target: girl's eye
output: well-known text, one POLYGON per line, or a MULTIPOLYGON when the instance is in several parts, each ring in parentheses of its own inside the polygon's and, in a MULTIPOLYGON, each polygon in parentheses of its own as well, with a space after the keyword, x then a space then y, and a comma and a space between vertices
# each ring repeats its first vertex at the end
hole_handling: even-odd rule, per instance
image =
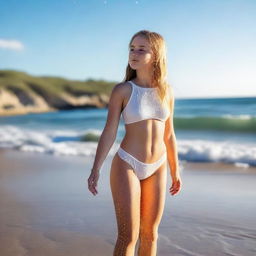
MULTIPOLYGON (((130 51, 133 51, 135 49, 130 49, 130 51)), ((138 50, 141 51, 145 51, 142 49, 138 50)))

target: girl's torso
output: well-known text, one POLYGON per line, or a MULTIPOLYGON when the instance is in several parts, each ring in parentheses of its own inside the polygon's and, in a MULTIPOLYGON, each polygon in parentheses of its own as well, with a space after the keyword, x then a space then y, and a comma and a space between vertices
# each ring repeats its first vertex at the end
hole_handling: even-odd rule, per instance
POLYGON ((120 146, 139 160, 146 163, 150 163, 159 159, 166 149, 164 141, 165 122, 168 118, 170 114, 169 106, 162 106, 157 94, 157 88, 147 88, 138 86, 133 81, 128 81, 127 92, 127 97, 125 97, 123 109, 121 114, 125 124, 126 132, 120 146))

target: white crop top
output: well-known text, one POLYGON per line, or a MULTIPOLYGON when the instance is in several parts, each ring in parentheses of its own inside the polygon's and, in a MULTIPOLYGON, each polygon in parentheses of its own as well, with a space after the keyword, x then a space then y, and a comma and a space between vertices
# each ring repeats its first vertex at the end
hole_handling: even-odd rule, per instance
POLYGON ((166 121, 170 114, 170 108, 162 106, 157 94, 157 88, 147 88, 136 85, 133 81, 128 81, 132 87, 132 91, 129 99, 125 107, 121 113, 125 124, 134 123, 142 120, 151 119, 157 119, 161 121, 166 121))

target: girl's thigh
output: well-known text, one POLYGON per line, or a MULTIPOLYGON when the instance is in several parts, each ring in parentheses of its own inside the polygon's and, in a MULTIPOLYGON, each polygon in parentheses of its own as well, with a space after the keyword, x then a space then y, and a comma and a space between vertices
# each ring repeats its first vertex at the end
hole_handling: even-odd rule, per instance
POLYGON ((110 175, 110 182, 112 195, 115 208, 116 215, 119 235, 124 235, 129 239, 137 239, 139 235, 140 219, 140 193, 141 195, 140 183, 131 166, 120 158, 116 153, 112 161, 110 175))
POLYGON ((154 235, 151 233, 156 233, 161 220, 164 208, 165 202, 166 191, 167 173, 167 160, 158 169, 153 175, 141 181, 141 231, 145 234, 154 235))

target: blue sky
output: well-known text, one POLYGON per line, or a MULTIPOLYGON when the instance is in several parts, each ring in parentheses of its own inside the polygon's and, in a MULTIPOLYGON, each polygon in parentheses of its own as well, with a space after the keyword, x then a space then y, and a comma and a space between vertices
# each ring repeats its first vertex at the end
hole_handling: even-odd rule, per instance
POLYGON ((34 75, 46 75, 59 76, 76 80, 84 80, 89 78, 102 79, 119 82, 123 80, 128 59, 128 43, 133 34, 142 29, 146 29, 160 33, 165 38, 167 46, 168 68, 168 80, 172 85, 177 98, 212 97, 256 96, 256 1, 238 0, 140 0, 40 0, 10 0, 6 1, 0 0, 0 69, 12 69, 24 71, 34 75))

